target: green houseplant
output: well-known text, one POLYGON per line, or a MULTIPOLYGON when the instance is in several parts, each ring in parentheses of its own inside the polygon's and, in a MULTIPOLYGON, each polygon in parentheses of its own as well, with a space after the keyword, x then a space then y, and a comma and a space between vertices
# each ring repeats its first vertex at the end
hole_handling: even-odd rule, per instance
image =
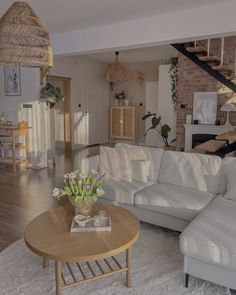
POLYGON ((64 182, 64 188, 54 188, 52 195, 59 199, 67 197, 71 203, 75 208, 75 214, 81 214, 87 216, 91 213, 92 205, 97 202, 98 197, 101 197, 104 193, 103 189, 104 187, 104 183, 103 176, 100 176, 96 171, 92 170, 86 173, 82 174, 77 170, 73 171, 73 172, 65 174, 63 178, 64 182))
MULTIPOLYGON (((162 138, 163 141, 166 147, 170 147, 168 137, 169 137, 169 133, 171 130, 171 128, 166 124, 162 125, 161 120, 161 116, 157 117, 156 113, 147 113, 149 114, 145 114, 142 118, 142 120, 145 120, 149 118, 152 118, 151 122, 152 124, 147 130, 145 133, 145 137, 147 135, 150 130, 154 130, 158 132, 162 138)), ((172 140, 171 143, 175 141, 176 140, 172 140)))
POLYGON ((46 102, 50 107, 51 108, 57 103, 64 101, 64 96, 62 93, 60 88, 53 85, 49 83, 48 83, 43 87, 41 88, 40 95, 40 100, 46 102))

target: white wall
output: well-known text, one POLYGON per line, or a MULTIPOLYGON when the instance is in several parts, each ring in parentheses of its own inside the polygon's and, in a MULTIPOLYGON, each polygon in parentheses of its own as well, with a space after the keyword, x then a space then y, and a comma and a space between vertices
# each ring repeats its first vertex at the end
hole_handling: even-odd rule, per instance
MULTIPOLYGON (((46 167, 48 158, 53 156, 50 140, 50 130, 47 129, 47 123, 50 119, 50 115, 46 109, 46 105, 38 102, 40 89, 40 80, 39 69, 25 68, 21 68, 21 96, 5 96, 4 83, 4 71, 3 67, 0 67, 0 111, 8 112, 8 120, 12 121, 15 124, 22 120, 26 120, 31 128, 29 135, 29 149, 32 168, 39 168, 46 167), (22 108, 23 103, 32 105, 32 108, 22 108)), ((22 142, 23 139, 20 137, 18 142, 22 142)))
POLYGON ((38 100, 39 96, 40 79, 39 78, 39 70, 37 69, 25 68, 21 68, 21 96, 5 96, 4 81, 4 68, 0 66, 0 111, 8 112, 8 119, 18 124, 18 116, 22 103, 27 103, 32 102, 38 100))
POLYGON ((236 31, 235 13, 236 9, 236 0, 230 0, 215 4, 189 9, 166 14, 136 19, 119 23, 90 28, 82 30, 53 34, 52 39, 54 51, 56 55, 85 53, 97 51, 112 50, 118 50, 122 48, 130 48, 164 44, 168 44, 176 42, 182 42, 196 38, 200 39, 204 39, 208 37, 216 37, 222 35, 235 35, 236 31))
POLYGON ((64 57, 55 59, 54 66, 51 72, 51 74, 62 76, 71 77, 72 118, 73 142, 73 148, 75 148, 79 145, 84 145, 108 142, 109 126, 109 88, 107 82, 105 82, 104 75, 107 65, 102 63, 88 60, 71 57, 64 57), (82 106, 79 108, 79 103, 82 106))

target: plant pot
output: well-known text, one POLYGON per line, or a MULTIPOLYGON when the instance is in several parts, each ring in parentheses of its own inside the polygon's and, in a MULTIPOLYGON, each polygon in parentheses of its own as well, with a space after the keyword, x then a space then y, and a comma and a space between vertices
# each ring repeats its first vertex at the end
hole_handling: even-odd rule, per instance
POLYGON ((49 109, 52 109, 55 105, 55 103, 47 102, 47 107, 48 105, 49 109))
POLYGON ((166 150, 172 151, 176 151, 176 146, 174 145, 170 145, 168 146, 164 146, 163 149, 166 150))
POLYGON ((90 216, 91 214, 93 205, 97 202, 96 201, 86 202, 88 203, 80 202, 75 202, 73 198, 71 197, 69 197, 70 204, 71 203, 74 207, 74 211, 75 215, 79 215, 78 214, 85 216, 90 216))

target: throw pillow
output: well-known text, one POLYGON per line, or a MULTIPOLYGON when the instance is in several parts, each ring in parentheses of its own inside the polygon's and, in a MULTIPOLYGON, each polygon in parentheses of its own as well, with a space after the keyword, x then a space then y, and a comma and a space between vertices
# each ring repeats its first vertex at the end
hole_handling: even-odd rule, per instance
POLYGON ((131 160, 131 170, 132 180, 143 182, 148 182, 149 173, 150 169, 150 161, 146 160, 131 160))
POLYGON ((122 143, 118 143, 115 145, 117 149, 118 148, 125 147, 127 151, 129 160, 149 160, 150 162, 149 180, 152 181, 157 181, 161 164, 161 162, 164 150, 159 148, 150 147, 144 146, 140 146, 122 143))
POLYGON ((111 179, 118 180, 122 180, 130 182, 132 181, 131 173, 131 169, 127 155, 124 148, 114 148, 103 146, 100 147, 99 168, 99 172, 101 175, 105 175, 105 179, 107 180, 111 179))

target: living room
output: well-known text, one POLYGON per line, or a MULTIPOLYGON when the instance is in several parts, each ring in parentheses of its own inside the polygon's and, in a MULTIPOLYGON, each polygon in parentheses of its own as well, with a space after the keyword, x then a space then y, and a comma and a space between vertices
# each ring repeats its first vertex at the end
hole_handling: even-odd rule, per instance
POLYGON ((235 63, 236 31, 233 14, 236 5, 234 1, 144 1, 129 0, 125 3, 101 0, 95 4, 90 1, 31 1, 24 2, 3 1, 0 10, 0 106, 1 155, 0 176, 0 242, 1 294, 110 294, 234 294, 236 287, 234 278, 236 267, 234 255, 235 242, 235 148, 236 104, 235 63))

